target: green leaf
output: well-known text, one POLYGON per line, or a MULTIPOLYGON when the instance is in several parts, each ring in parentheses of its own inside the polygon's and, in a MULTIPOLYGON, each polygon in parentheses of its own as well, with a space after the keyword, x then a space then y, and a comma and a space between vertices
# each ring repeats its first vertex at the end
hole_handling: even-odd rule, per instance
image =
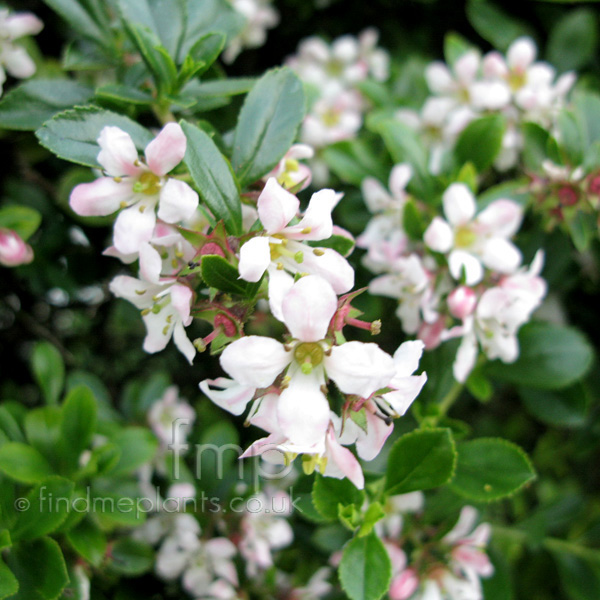
POLYGON ((497 500, 514 494, 526 484, 534 479, 536 475, 529 458, 519 446, 501 438, 482 438, 475 440, 458 444, 458 457, 455 475, 449 486, 457 493, 473 501, 487 502, 497 500))
POLYGON ((574 111, 578 124, 580 133, 583 140, 585 149, 588 150, 596 142, 600 141, 600 96, 591 92, 577 92, 573 94, 574 111))
POLYGON ((126 29, 132 41, 137 48, 143 60, 151 74, 155 82, 159 97, 163 96, 173 91, 177 76, 177 69, 173 60, 166 49, 161 45, 159 40, 148 27, 141 26, 126 22, 126 29))
POLYGON ((533 30, 528 24, 510 15, 497 6, 489 2, 481 0, 469 0, 466 9, 467 16, 471 24, 478 34, 500 51, 505 52, 513 41, 518 38, 524 36, 532 36, 533 30))
POLYGON ((456 460, 455 444, 449 429, 422 429, 404 435, 397 440, 392 447, 389 454, 386 477, 386 491, 390 494, 394 495, 441 486, 449 481, 454 471, 456 460))
POLYGON ((580 69, 588 64, 596 55, 598 43, 598 21, 597 12, 586 8, 571 11, 557 20, 549 35, 546 53, 547 60, 561 72, 580 69))
POLYGON ((573 328, 544 323, 531 323, 521 328, 519 335, 520 355, 516 362, 508 365, 497 360, 487 364, 484 371, 492 377, 518 385, 540 389, 561 389, 573 384, 582 378, 592 365, 593 355, 592 347, 580 332, 573 328))
POLYGON ((413 240, 421 241, 426 228, 422 216, 413 199, 412 198, 407 200, 404 206, 403 217, 402 224, 403 222, 403 227, 409 237, 413 240))
POLYGON ((585 213, 578 211, 567 224, 571 238, 576 249, 580 252, 585 252, 589 247, 593 240, 597 238, 598 234, 598 228, 597 219, 595 215, 585 213))
POLYGON ((24 483, 35 483, 40 482, 53 474, 53 470, 44 457, 36 450, 30 446, 17 442, 8 442, 0 447, 0 470, 14 480, 24 483))
POLYGON ((198 76, 204 73, 217 59, 224 47, 226 40, 225 36, 221 33, 217 32, 211 32, 200 38, 192 47, 188 55, 195 63, 201 63, 202 67, 194 71, 194 76, 198 76))
POLYGON ((151 431, 140 427, 130 427, 124 429, 112 438, 111 441, 121 452, 119 460, 111 472, 112 476, 131 473, 146 463, 150 462, 153 458, 156 452, 158 445, 158 441, 151 431))
POLYGON ((489 401, 493 394, 493 387, 489 379, 484 374, 481 368, 475 368, 470 374, 466 382, 466 386, 469 392, 477 399, 483 402, 489 401))
POLYGON ((372 124, 373 130, 381 135, 386 146, 395 164, 407 162, 412 166, 413 174, 408 185, 409 189, 422 199, 430 196, 435 188, 434 178, 429 171, 427 151, 423 145, 420 135, 407 125, 395 119, 386 119, 372 124))
POLYGON ((17 593, 19 586, 18 581, 12 572, 0 557, 0 600, 3 600, 17 593))
POLYGON ((313 504, 317 510, 325 519, 334 520, 338 519, 338 505, 346 506, 353 505, 360 510, 365 496, 363 490, 358 490, 354 484, 347 479, 338 479, 317 474, 314 483, 312 493, 313 504))
POLYGON ((370 504, 364 514, 363 521, 357 534, 359 538, 370 534, 376 523, 386 515, 380 503, 376 502, 370 504))
POLYGON ((181 125, 187 138, 187 147, 184 160, 202 198, 216 219, 224 221, 228 234, 237 235, 242 233, 241 203, 238 185, 228 162, 211 139, 204 131, 189 123, 182 121, 181 125))
POLYGON ((473 121, 461 132, 456 144, 455 153, 459 163, 472 162, 480 173, 491 166, 502 148, 502 141, 505 129, 505 120, 502 114, 496 114, 483 117, 473 121))
POLYGON ((519 387, 519 394, 528 412, 537 419, 547 424, 558 427, 575 428, 583 427, 587 421, 588 407, 585 388, 580 383, 564 390, 556 391, 541 390, 519 387))
POLYGON ((107 37, 97 23, 77 0, 43 0, 49 6, 71 25, 74 31, 80 35, 95 41, 101 45, 105 44, 107 37))
POLYGON ((569 600, 590 600, 593 598, 600 598, 600 566, 591 562, 581 558, 572 553, 554 550, 552 554, 558 566, 561 584, 569 600))
POLYGON ((97 157, 100 150, 97 141, 101 131, 105 126, 115 126, 129 133, 138 149, 143 150, 153 138, 152 134, 146 129, 127 117, 113 112, 96 107, 80 107, 60 113, 44 124, 36 133, 41 145, 63 159, 90 167, 100 167, 97 157))
POLYGON ((33 350, 31 357, 31 367, 35 378, 43 393, 46 403, 50 405, 56 405, 64 385, 64 379, 65 369, 63 360, 61 354, 57 348, 48 342, 37 342, 33 350))
POLYGON ((322 156, 331 170, 342 180, 358 187, 360 186, 365 178, 375 176, 383 180, 389 175, 387 168, 369 145, 362 140, 345 140, 323 148, 322 156))
POLYGON ((339 569, 339 577, 342 588, 351 600, 378 600, 389 588, 391 577, 391 563, 387 551, 380 539, 372 532, 367 536, 355 538, 348 543, 344 550, 339 569))
POLYGON ((10 441, 25 442, 25 439, 21 430, 21 428, 16 418, 6 406, 2 405, 0 408, 0 429, 10 441))
POLYGON ((10 600, 56 600, 69 581, 66 564, 59 546, 57 542, 47 537, 43 537, 37 540, 13 546, 6 559, 9 567, 19 582, 19 592, 10 600))
POLYGON ((206 284, 219 290, 229 293, 233 293, 248 297, 254 297, 260 286, 260 281, 255 283, 247 282, 240 278, 238 270, 229 263, 224 257, 217 255, 204 255, 201 260, 201 270, 202 276, 206 284))
POLYGON ((536 172, 543 172, 542 167, 542 162, 548 158, 548 154, 547 149, 550 136, 546 130, 536 123, 523 123, 522 128, 524 141, 523 156, 524 163, 527 169, 536 172))
POLYGON ((57 466, 57 451, 61 442, 61 434, 62 412, 57 406, 48 406, 32 410, 27 413, 24 424, 28 442, 43 456, 54 466, 57 466))
POLYGON ((192 81, 184 88, 183 92, 190 95, 199 100, 226 97, 244 94, 248 93, 256 83, 257 79, 253 78, 227 78, 208 81, 204 82, 192 81))
POLYGON ((295 506, 301 515, 310 522, 317 523, 322 523, 327 522, 330 520, 323 517, 316 509, 312 500, 312 493, 302 493, 295 496, 295 506))
POLYGON ((234 136, 233 146, 232 165, 242 186, 254 182, 271 170, 289 149, 294 141, 305 112, 305 102, 302 84, 296 75, 286 67, 269 71, 256 83, 246 99, 240 113, 234 136))
POLYGON ((148 571, 152 568, 154 561, 154 553, 152 549, 148 544, 129 538, 123 538, 116 541, 111 548, 109 567, 113 570, 119 573, 130 576, 135 575, 139 575, 148 571))
POLYGON ((62 408, 63 416, 61 426, 62 448, 67 465, 71 469, 77 468, 80 455, 90 444, 96 428, 97 416, 97 408, 96 401, 92 392, 88 387, 82 385, 72 389, 64 401, 62 408))
POLYGON ((107 547, 106 537, 96 523, 89 517, 83 520, 75 527, 69 530, 66 535, 68 541, 78 554, 94 566, 99 567, 106 553, 107 547))
POLYGON ((38 211, 30 207, 10 204, 3 206, 0 210, 0 228, 10 229, 14 231, 26 242, 37 230, 41 222, 41 216, 38 211))
POLYGON ((579 127, 576 115, 570 110, 564 109, 559 112, 557 119, 557 124, 559 133, 560 147, 566 154, 568 159, 572 164, 577 165, 582 163, 584 151, 584 137, 579 127))
POLYGON ((56 113, 76 105, 86 104, 93 96, 93 90, 87 86, 73 81, 62 79, 53 80, 35 80, 29 81, 9 91, 0 102, 0 127, 16 130, 36 130, 56 113))
POLYGON ((122 84, 108 84, 97 89, 95 93, 97 99, 106 102, 115 102, 125 104, 130 104, 138 106, 149 106, 155 101, 150 92, 139 90, 138 88, 122 84))
POLYGON ((20 511, 11 530, 11 536, 14 543, 20 540, 31 540, 39 538, 54 531, 64 522, 70 511, 71 496, 75 485, 69 480, 57 476, 53 476, 46 479, 32 489, 26 497, 18 500, 15 504, 15 508, 20 511))

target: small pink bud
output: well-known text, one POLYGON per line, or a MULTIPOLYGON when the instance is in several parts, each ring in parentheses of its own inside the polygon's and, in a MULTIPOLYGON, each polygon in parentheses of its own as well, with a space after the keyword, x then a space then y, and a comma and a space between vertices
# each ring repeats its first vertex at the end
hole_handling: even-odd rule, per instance
POLYGON ((436 348, 441 342, 441 335, 445 328, 445 319, 441 316, 435 323, 423 323, 418 332, 418 338, 424 342, 426 349, 431 350, 436 348))
POLYGON ((461 286, 452 291, 449 295, 447 301, 449 309, 451 315, 463 321, 467 316, 471 315, 475 308, 477 301, 476 293, 470 288, 465 286, 461 286))
POLYGON ((11 267, 31 263, 34 257, 32 248, 22 240, 22 238, 14 231, 7 229, 0 229, 0 264, 11 267))
POLYGON ((201 249, 200 254, 201 256, 208 255, 218 255, 225 258, 225 253, 220 245, 214 242, 207 242, 201 249))
POLYGON ((589 178, 588 189, 589 193, 595 195, 600 195, 600 174, 597 173, 589 178))
POLYGON ((559 201, 562 206, 573 206, 578 202, 579 196, 576 190, 569 186, 562 186, 558 191, 558 195, 559 201))
POLYGON ((411 597, 419 586, 419 579, 414 569, 410 568, 405 570, 392 580, 391 586, 389 592, 390 600, 405 600, 411 597))

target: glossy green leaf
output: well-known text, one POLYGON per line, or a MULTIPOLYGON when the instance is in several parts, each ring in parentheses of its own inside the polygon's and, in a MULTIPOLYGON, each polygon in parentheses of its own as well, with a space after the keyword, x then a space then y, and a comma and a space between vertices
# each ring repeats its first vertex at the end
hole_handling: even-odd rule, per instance
POLYGON ((31 367, 35 378, 43 393, 46 403, 51 405, 56 404, 64 386, 64 373, 65 371, 64 362, 61 354, 57 348, 48 342, 37 342, 33 350, 31 357, 31 367))
POLYGON ((71 389, 64 402, 62 408, 63 417, 61 427, 62 448, 66 464, 72 469, 78 466, 81 453, 89 446, 96 429, 97 415, 97 405, 92 391, 84 385, 71 389))
POLYGON ((106 40, 106 35, 98 24, 84 7, 78 0, 44 0, 44 2, 60 15, 64 19, 69 23, 73 29, 80 35, 95 41, 102 45, 106 40))
POLYGON ((26 82, 8 92, 0 102, 0 127, 8 129, 21 130, 36 130, 47 120, 57 113, 73 106, 85 104, 93 97, 93 90, 89 87, 74 81, 62 79, 52 80, 34 80, 26 82))
POLYGON ((66 565, 60 547, 56 541, 47 537, 43 537, 37 540, 16 545, 12 548, 6 559, 8 565, 19 582, 19 592, 10 600, 56 600, 69 581, 66 565))
POLYGON ((519 446, 501 438, 482 438, 462 443, 457 446, 458 456, 455 475, 450 484, 451 488, 457 493, 472 501, 494 501, 512 495, 536 477, 532 464, 526 454, 519 446))
POLYGON ((19 586, 18 581, 12 572, 0 557, 0 600, 10 597, 17 593, 19 586))
POLYGON ((35 409, 28 412, 25 418, 24 425, 28 442, 46 458, 50 464, 56 467, 58 465, 57 454, 61 441, 62 411, 56 406, 47 406, 35 409))
POLYGON ((181 125, 187 138, 187 148, 184 160, 203 200, 217 220, 223 220, 227 230, 230 234, 237 235, 241 234, 241 204, 238 185, 228 162, 208 135, 202 130, 194 125, 183 121, 181 125))
POLYGON ((593 350, 584 336, 577 329, 546 323, 532 323, 523 327, 519 333, 520 354, 516 362, 509 364, 496 361, 487 364, 485 372, 495 378, 519 385, 540 389, 560 389, 575 383, 582 378, 591 366, 593 358, 593 350))
POLYGON ((19 511, 17 518, 11 530, 11 536, 14 543, 23 540, 31 540, 39 538, 56 530, 66 519, 70 511, 71 496, 75 485, 70 481, 60 477, 54 476, 46 479, 31 490, 26 497, 18 499, 15 504, 15 509, 19 511))
POLYGON ((119 573, 130 576, 139 575, 148 571, 152 568, 154 561, 154 553, 152 549, 149 545, 131 538, 121 538, 114 543, 111 548, 109 567, 113 570, 119 573))
POLYGON ((10 204, 0 208, 0 228, 10 229, 16 232, 23 240, 27 241, 37 230, 41 223, 41 214, 36 210, 29 207, 10 204))
POLYGON ((389 588, 391 577, 391 563, 387 552, 380 539, 372 532, 367 536, 354 538, 345 546, 339 569, 339 575, 341 586, 351 600, 379 600, 389 588))
POLYGON ((282 68, 269 71, 256 83, 246 98, 238 119, 233 144, 232 165, 242 186, 252 183, 270 171, 290 148, 294 141, 299 127, 304 117, 305 103, 302 85, 297 76, 288 68, 282 68))
POLYGON ((255 283, 247 282, 240 278, 238 270, 234 267, 224 258, 218 255, 204 255, 201 260, 201 270, 202 276, 205 282, 209 286, 228 293, 238 294, 247 297, 254 297, 260 286, 260 281, 255 283))
POLYGON ((96 98, 101 101, 108 102, 114 102, 124 104, 129 104, 139 106, 149 106, 155 101, 150 93, 137 88, 121 84, 109 84, 98 88, 95 93, 96 98))
POLYGON ((46 478, 53 474, 53 470, 45 458, 36 450, 32 447, 18 442, 8 442, 0 447, 0 470, 14 480, 24 483, 33 483, 40 482, 46 478))
POLYGON ((95 107, 77 108, 60 113, 44 124, 36 133, 41 145, 65 160, 92 167, 100 167, 97 158, 100 151, 97 141, 101 131, 106 126, 115 126, 127 132, 132 138, 137 148, 142 151, 153 138, 152 134, 146 129, 127 117, 110 111, 95 107))
POLYGON ((404 435, 397 440, 392 447, 389 455, 386 476, 386 491, 393 495, 428 489, 440 486, 448 482, 453 475, 456 459, 456 452, 453 438, 449 429, 422 429, 404 435))
POLYGON ((354 484, 347 479, 338 479, 317 474, 313 485, 312 496, 313 503, 318 512, 326 519, 335 520, 338 518, 338 505, 346 506, 351 505, 360 508, 365 496, 363 490, 358 490, 354 484))
POLYGON ((456 143, 455 154, 459 163, 472 162, 480 173, 491 166, 501 150, 505 127, 505 120, 502 114, 496 114, 475 119, 462 131, 456 143))
POLYGON ((106 553, 107 547, 107 541, 105 535, 91 517, 86 517, 75 527, 69 530, 66 535, 68 541, 77 553, 92 565, 98 567, 101 563, 106 553))
POLYGON ((124 429, 112 438, 111 441, 121 452, 119 460, 111 472, 111 475, 130 474, 138 468, 152 460, 156 452, 158 445, 158 441, 154 435, 150 430, 139 427, 130 427, 124 429))
POLYGON ((598 16, 595 10, 584 8, 571 11, 558 20, 550 32, 546 52, 546 59, 561 72, 580 69, 588 64, 596 55, 598 44, 598 16))
POLYGON ((588 408, 585 386, 578 385, 559 391, 543 390, 519 387, 519 394, 527 411, 537 419, 547 424, 558 427, 577 428, 584 426, 587 420, 588 408))

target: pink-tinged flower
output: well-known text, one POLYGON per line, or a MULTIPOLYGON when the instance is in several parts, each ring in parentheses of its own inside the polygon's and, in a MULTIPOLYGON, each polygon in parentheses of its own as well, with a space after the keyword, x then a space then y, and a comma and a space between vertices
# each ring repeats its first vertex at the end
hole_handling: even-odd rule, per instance
POLYGON ((312 180, 312 176, 311 169, 306 165, 298 161, 305 159, 310 159, 314 157, 314 149, 306 144, 294 144, 281 160, 275 168, 262 179, 266 182, 272 177, 276 178, 279 184, 288 190, 293 189, 300 191, 308 187, 312 180))
POLYGON ((480 346, 489 359, 499 359, 506 363, 514 362, 518 358, 519 350, 517 335, 519 328, 530 320, 532 313, 539 307, 547 289, 546 282, 539 276, 543 266, 543 253, 539 250, 529 268, 523 268, 512 275, 503 277, 497 286, 486 290, 480 297, 474 314, 466 318, 462 326, 450 331, 448 337, 463 336, 453 367, 455 379, 460 382, 464 382, 475 365, 480 346))
POLYGON ((162 398, 156 401, 151 407, 148 414, 148 421, 155 434, 164 446, 173 445, 179 446, 185 444, 186 438, 191 429, 195 419, 195 412, 188 402, 179 398, 178 389, 176 386, 170 386, 165 391, 162 398))
POLYGON ((8 229, 0 229, 0 265, 11 267, 32 263, 34 257, 33 250, 15 231, 8 229))
POLYGON ((288 600, 314 600, 325 596, 331 592, 333 588, 332 584, 328 580, 332 573, 332 570, 328 567, 321 567, 311 577, 305 586, 298 588, 293 588, 287 596, 288 600))
POLYGON ((334 347, 326 338, 330 322, 337 309, 337 297, 331 286, 322 277, 306 276, 297 281, 285 295, 282 302, 282 317, 293 339, 284 345, 274 339, 258 336, 248 336, 235 341, 226 348, 220 358, 221 365, 236 383, 220 382, 221 391, 209 389, 209 381, 201 383, 201 388, 208 397, 225 408, 242 410, 243 400, 252 398, 250 390, 268 389, 285 370, 286 375, 279 385, 280 393, 277 404, 278 432, 293 444, 307 446, 322 443, 329 426, 329 404, 323 390, 328 378, 332 379, 342 393, 367 397, 388 384, 395 374, 394 360, 376 345, 353 342, 334 347))
POLYGON ((84 216, 105 216, 122 209, 116 220, 114 228, 114 245, 117 251, 125 255, 138 253, 141 245, 153 239, 156 220, 155 209, 158 205, 158 218, 167 223, 175 223, 189 219, 194 215, 199 203, 198 195, 188 184, 166 175, 181 162, 185 154, 187 141, 182 129, 177 123, 168 123, 145 149, 145 163, 139 159, 137 150, 129 134, 114 126, 106 126, 101 132, 97 142, 102 147, 97 159, 108 176, 101 177, 93 182, 76 186, 71 193, 70 202, 71 208, 78 214, 84 216))
POLYGON ((419 586, 419 578, 415 568, 407 568, 407 558, 405 552, 395 543, 387 541, 384 544, 390 558, 392 569, 392 579, 390 585, 389 594, 390 600, 405 600, 410 599, 419 586))
POLYGON ((302 142, 316 148, 321 148, 345 140, 354 138, 362 124, 362 99, 359 94, 353 91, 345 91, 336 96, 319 98, 311 108, 301 127, 300 138, 302 142))
POLYGON ((143 346, 144 350, 149 353, 154 353, 163 350, 172 336, 176 346, 191 364, 196 352, 194 346, 185 333, 185 327, 190 325, 193 319, 190 313, 193 296, 192 290, 185 285, 179 283, 175 280, 164 280, 158 284, 155 284, 128 276, 116 276, 109 285, 111 292, 116 296, 127 300, 142 311, 142 315, 147 331, 143 346))
POLYGON ((474 196, 466 185, 454 182, 444 193, 443 198, 444 213, 447 220, 435 217, 423 236, 428 247, 437 252, 448 254, 449 271, 456 280, 460 280, 464 275, 466 284, 470 286, 480 282, 484 275, 483 267, 506 274, 516 271, 521 262, 521 253, 509 240, 519 228, 523 214, 520 206, 511 200, 500 199, 493 202, 476 216, 476 205, 474 196))
POLYGON ((474 290, 466 286, 460 286, 454 289, 448 296, 447 301, 449 311, 451 315, 461 320, 463 320, 473 313, 477 303, 477 295, 474 290))
POLYGON ((271 309, 275 317, 282 321, 281 302, 284 295, 291 287, 294 279, 286 273, 316 274, 326 279, 338 295, 348 291, 354 286, 354 271, 345 258, 332 249, 311 247, 301 242, 324 240, 330 238, 333 232, 332 211, 342 195, 330 189, 321 190, 312 195, 307 209, 299 222, 294 225, 289 225, 299 211, 299 200, 279 184, 276 179, 270 178, 258 199, 257 208, 265 233, 249 240, 240 249, 239 271, 241 278, 256 283, 268 269, 270 279, 269 286, 269 298, 271 309))
POLYGON ((10 14, 9 10, 0 8, 0 37, 2 41, 0 47, 0 95, 2 91, 2 87, 6 79, 5 69, 12 76, 18 78, 29 78, 35 73, 36 67, 33 61, 22 46, 13 44, 13 41, 24 36, 35 35, 42 30, 43 24, 34 14, 25 12, 10 14))
POLYGON ((246 562, 246 569, 249 577, 255 577, 259 570, 267 569, 273 565, 272 552, 288 546, 293 540, 294 536, 293 531, 286 517, 291 513, 291 501, 289 495, 282 491, 273 491, 269 493, 261 492, 253 496, 246 501, 246 511, 240 523, 242 537, 239 544, 239 550, 246 562))
POLYGON ((174 226, 158 221, 155 227, 152 238, 147 242, 141 242, 138 252, 130 254, 123 254, 114 246, 107 248, 102 254, 115 257, 127 265, 139 260, 141 278, 149 282, 159 284, 161 277, 173 277, 190 261, 196 256, 196 250, 178 231, 174 226))

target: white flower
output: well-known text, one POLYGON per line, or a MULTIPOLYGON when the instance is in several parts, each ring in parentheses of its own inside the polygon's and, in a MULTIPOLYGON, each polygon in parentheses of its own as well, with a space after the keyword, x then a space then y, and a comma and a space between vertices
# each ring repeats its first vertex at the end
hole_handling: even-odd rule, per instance
POLYGON ((254 282, 259 280, 268 269, 269 275, 269 300, 271 309, 275 317, 282 321, 281 300, 293 283, 293 278, 285 272, 318 274, 330 283, 336 293, 345 293, 354 286, 354 271, 345 258, 332 249, 311 247, 301 242, 329 239, 333 232, 332 211, 342 195, 328 189, 314 193, 302 218, 295 226, 289 224, 299 211, 299 200, 292 194, 284 189, 274 178, 269 178, 258 200, 258 214, 266 234, 251 238, 240 248, 239 272, 242 279, 254 282))
POLYGON ((175 123, 168 123, 145 149, 145 164, 139 160, 137 150, 129 134, 114 126, 104 127, 97 141, 101 148, 98 159, 108 176, 102 177, 93 182, 76 186, 70 196, 70 207, 78 214, 84 216, 102 216, 111 214, 121 209, 114 226, 114 246, 119 253, 126 255, 138 253, 142 244, 153 239, 156 222, 155 208, 158 204, 158 218, 167 223, 175 223, 192 218, 200 202, 197 194, 187 183, 166 176, 184 158, 187 141, 181 127, 175 123))
MULTIPOLYGON (((230 384, 225 391, 225 401, 221 392, 210 390, 206 381, 201 384, 202 391, 219 405, 231 409, 230 397, 238 393, 249 400, 257 389, 268 389, 283 372, 287 372, 277 404, 278 431, 293 444, 308 446, 322 442, 329 426, 329 404, 322 388, 329 378, 333 379, 341 392, 366 398, 389 383, 396 371, 393 359, 376 345, 353 342, 331 347, 331 343, 325 339, 332 318, 337 309, 337 297, 330 285, 319 276, 305 276, 295 283, 283 299, 282 308, 283 320, 294 339, 285 345, 273 339, 259 336, 248 336, 235 341, 226 348, 221 356, 221 366, 233 379, 237 385, 230 384)), ((239 401, 233 408, 241 412, 244 408, 239 401)))
POLYGON ((195 413, 192 407, 184 400, 179 398, 177 386, 170 386, 165 391, 162 398, 154 402, 148 414, 148 421, 152 429, 163 445, 174 445, 179 446, 185 443, 187 434, 191 431, 192 426, 195 419, 195 413))
POLYGON ((522 217, 522 208, 513 201, 501 199, 493 202, 475 217, 476 207, 475 198, 467 186, 461 183, 453 183, 443 194, 444 213, 447 220, 435 216, 424 235, 424 240, 428 247, 437 252, 448 254, 449 271, 456 280, 460 280, 464 273, 466 285, 473 285, 481 281, 484 274, 483 267, 506 274, 516 271, 521 262, 521 253, 508 239, 518 231, 522 217))
POLYGON ((0 9, 0 96, 2 92, 2 87, 6 79, 6 71, 12 76, 18 78, 29 78, 34 74, 36 69, 35 64, 23 47, 12 43, 18 38, 39 33, 43 27, 43 23, 32 13, 23 12, 11 14, 8 9, 0 9))
POLYGON ((184 328, 190 325, 193 319, 190 313, 193 293, 190 288, 172 279, 155 284, 128 276, 117 276, 109 283, 109 288, 114 295, 129 301, 142 311, 142 315, 147 331, 143 347, 146 352, 153 353, 163 350, 172 336, 177 347, 191 364, 196 351, 192 343, 187 337, 184 328))

